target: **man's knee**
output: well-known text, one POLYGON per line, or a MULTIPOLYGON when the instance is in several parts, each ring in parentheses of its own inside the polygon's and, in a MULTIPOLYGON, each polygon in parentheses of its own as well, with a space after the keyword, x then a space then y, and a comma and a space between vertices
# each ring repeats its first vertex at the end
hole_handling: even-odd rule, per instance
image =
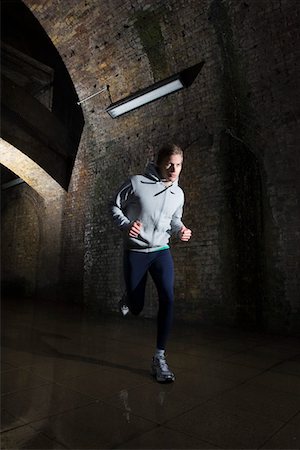
POLYGON ((129 308, 129 309, 132 314, 137 316, 138 315, 142 312, 143 308, 144 307, 138 306, 140 307, 129 305, 128 304, 129 308))

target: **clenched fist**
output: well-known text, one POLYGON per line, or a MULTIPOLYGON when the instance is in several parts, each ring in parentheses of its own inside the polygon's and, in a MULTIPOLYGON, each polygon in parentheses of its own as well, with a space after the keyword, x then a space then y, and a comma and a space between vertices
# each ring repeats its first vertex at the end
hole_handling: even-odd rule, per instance
POLYGON ((181 241, 185 241, 186 242, 190 240, 192 233, 193 232, 189 229, 185 227, 182 227, 179 234, 179 237, 181 241))
POLYGON ((136 238, 140 233, 142 227, 142 223, 138 220, 135 220, 131 225, 128 231, 128 235, 131 237, 136 238))

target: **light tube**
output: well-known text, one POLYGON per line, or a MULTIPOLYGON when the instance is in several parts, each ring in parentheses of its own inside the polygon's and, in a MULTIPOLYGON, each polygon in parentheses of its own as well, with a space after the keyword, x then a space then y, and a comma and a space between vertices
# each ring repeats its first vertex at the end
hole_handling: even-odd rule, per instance
POLYGON ((137 97, 120 104, 113 105, 107 109, 107 111, 113 119, 123 114, 155 100, 159 98, 167 95, 171 93, 179 90, 183 88, 184 86, 180 79, 177 79, 172 81, 149 92, 144 93, 137 97))
POLYGON ((146 104, 177 91, 190 86, 196 78, 204 63, 203 61, 187 69, 186 69, 175 75, 169 77, 164 80, 157 82, 152 85, 110 105, 105 111, 113 118, 115 118, 139 107, 146 104))

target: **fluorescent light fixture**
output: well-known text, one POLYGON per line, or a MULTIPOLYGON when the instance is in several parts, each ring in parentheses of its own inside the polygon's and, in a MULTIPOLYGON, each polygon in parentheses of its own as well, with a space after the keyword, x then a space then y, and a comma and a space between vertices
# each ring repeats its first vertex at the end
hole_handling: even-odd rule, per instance
POLYGON ((139 107, 143 105, 154 101, 191 85, 203 66, 204 62, 201 62, 183 71, 164 80, 160 81, 121 100, 110 105, 106 110, 111 117, 115 118, 139 107))
POLYGON ((184 86, 180 80, 176 79, 160 87, 156 87, 155 89, 148 92, 144 92, 137 97, 130 99, 128 98, 126 102, 119 103, 107 108, 107 112, 114 118, 125 113, 137 108, 143 105, 151 102, 159 98, 167 95, 178 90, 182 89, 184 86))

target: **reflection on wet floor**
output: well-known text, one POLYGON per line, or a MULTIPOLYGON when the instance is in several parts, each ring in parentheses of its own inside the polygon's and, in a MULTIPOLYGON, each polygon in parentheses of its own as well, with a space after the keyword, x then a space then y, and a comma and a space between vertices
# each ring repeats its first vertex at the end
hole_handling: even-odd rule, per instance
POLYGON ((2 302, 2 351, 1 356, 2 412, 1 429, 2 449, 105 449, 110 448, 225 449, 295 449, 300 447, 300 347, 298 338, 184 324, 175 324, 168 350, 168 362, 176 374, 176 383, 164 385, 157 383, 149 373, 155 338, 155 321, 129 317, 105 317, 83 311, 77 306, 62 304, 11 299, 2 302))

